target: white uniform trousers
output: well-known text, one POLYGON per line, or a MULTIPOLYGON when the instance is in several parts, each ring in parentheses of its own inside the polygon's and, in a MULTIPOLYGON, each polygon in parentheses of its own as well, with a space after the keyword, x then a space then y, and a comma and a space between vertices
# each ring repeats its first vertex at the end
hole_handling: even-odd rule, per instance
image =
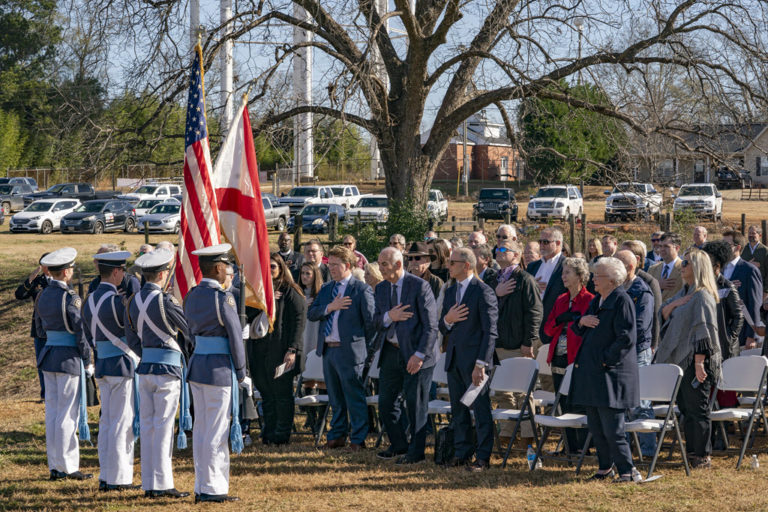
POLYGON ((98 444, 98 453, 100 468, 100 474, 99 479, 111 485, 131 485, 133 480, 134 444, 133 423, 134 415, 133 378, 117 376, 104 376, 98 380, 101 402, 101 415, 99 423, 98 444))
POLYGON ((65 373, 43 371, 46 392, 45 400, 46 446, 49 470, 55 470, 67 473, 72 473, 78 471, 80 458, 77 431, 79 412, 79 390, 80 376, 65 373))
POLYGON ((174 422, 178 406, 181 387, 180 379, 171 375, 162 375, 144 374, 139 376, 140 414, 140 447, 142 486, 142 490, 166 490, 174 488, 172 465, 174 422))
POLYGON ((194 493, 199 494, 228 494, 230 458, 228 442, 229 436, 231 412, 231 386, 215 386, 190 382, 195 415, 193 430, 193 453, 195 472, 195 482, 194 493))

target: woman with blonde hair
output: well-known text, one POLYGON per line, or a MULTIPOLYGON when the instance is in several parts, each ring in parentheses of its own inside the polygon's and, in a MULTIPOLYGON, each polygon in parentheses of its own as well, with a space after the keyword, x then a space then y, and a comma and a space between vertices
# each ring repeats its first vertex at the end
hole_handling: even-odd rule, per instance
POLYGON ((603 254, 602 249, 602 244, 600 238, 593 238, 588 241, 587 252, 587 261, 591 264, 595 262, 603 254))
POLYGON ((709 468, 711 464, 711 420, 709 414, 709 399, 712 388, 720 377, 722 357, 718 334, 716 304, 720 301, 710 258, 705 252, 692 248, 684 253, 680 272, 685 285, 678 293, 663 304, 661 312, 661 339, 655 357, 655 363, 666 363, 678 365, 685 371, 677 400, 683 419, 683 428, 686 440, 686 448, 691 466, 695 468, 709 468))
POLYGON ((364 267, 364 281, 373 289, 375 289, 376 285, 384 280, 382 275, 377 262, 368 262, 364 267))

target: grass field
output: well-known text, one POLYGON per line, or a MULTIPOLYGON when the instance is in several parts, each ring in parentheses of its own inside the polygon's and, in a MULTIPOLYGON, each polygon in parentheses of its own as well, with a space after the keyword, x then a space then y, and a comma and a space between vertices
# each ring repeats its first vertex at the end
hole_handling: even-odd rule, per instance
MULTIPOLYGON (((232 459, 231 493, 241 497, 243 502, 215 507, 219 510, 320 511, 361 510, 451 511, 476 510, 620 510, 657 511, 712 510, 745 511, 768 510, 768 495, 764 492, 768 462, 765 438, 757 439, 764 468, 735 470, 736 456, 715 456, 712 470, 695 472, 688 479, 681 468, 659 468, 664 478, 644 486, 618 486, 584 481, 594 468, 590 462, 580 478, 568 467, 545 466, 544 470, 529 474, 522 454, 513 455, 511 465, 502 470, 496 457, 491 470, 477 476, 458 469, 440 469, 430 462, 404 469, 377 459, 373 449, 360 454, 318 451, 305 437, 285 448, 266 448, 256 444, 232 459)), ((0 510, 116 510, 157 508, 186 511, 194 507, 191 499, 176 501, 150 501, 137 491, 113 494, 98 493, 96 479, 84 483, 47 481, 43 405, 36 402, 37 386, 32 343, 29 337, 30 303, 15 301, 13 290, 35 266, 41 253, 66 245, 77 248, 84 277, 94 274, 90 256, 101 243, 113 242, 135 253, 144 236, 119 233, 99 236, 79 235, 9 235, 6 222, 0 229, 0 416, 0 510)), ((727 194, 725 216, 727 224, 737 224, 744 210, 751 222, 768 217, 768 203, 738 201, 727 194)), ((190 449, 174 454, 176 487, 191 492, 195 480, 190 449)), ((84 445, 81 450, 82 470, 98 473, 96 448, 84 445)), ((588 194, 587 215, 596 219, 602 211, 602 198, 597 190, 588 194)), ((471 215, 471 203, 452 202, 450 214, 465 218, 471 215)), ((89 411, 93 436, 97 427, 98 408, 89 411)), ((651 226, 630 225, 631 231, 651 231, 651 226)), ((135 482, 139 482, 139 467, 137 459, 135 482)), ((153 243, 168 237, 152 236, 153 243)))

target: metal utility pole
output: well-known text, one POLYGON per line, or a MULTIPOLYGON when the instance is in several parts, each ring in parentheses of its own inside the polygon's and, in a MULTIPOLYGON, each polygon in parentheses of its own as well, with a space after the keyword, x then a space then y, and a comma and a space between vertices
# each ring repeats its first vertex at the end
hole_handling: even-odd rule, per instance
MULTIPOLYGON (((298 114, 294 119, 294 173, 298 184, 301 178, 312 178, 314 169, 313 150, 313 129, 312 125, 313 117, 311 113, 298 114)), ((295 90, 295 102, 297 106, 312 105, 312 49, 308 47, 303 47, 298 49, 293 61, 293 82, 295 90)), ((312 33, 297 27, 293 27, 293 41, 295 45, 311 42, 312 33)), ((312 22, 311 18, 304 8, 294 4, 294 15, 297 19, 304 20, 308 23, 312 22)))
POLYGON ((199 13, 200 7, 199 0, 190 0, 190 48, 193 50, 197 42, 198 35, 200 31, 200 22, 199 13))
POLYGON ((464 120, 463 125, 463 182, 464 196, 468 196, 469 167, 470 163, 468 152, 467 130, 468 128, 467 120, 464 120))
MULTIPOLYGON (((372 137, 370 147, 371 163, 370 178, 374 180, 383 176, 380 152, 376 139, 372 137)), ((371 45, 372 49, 373 70, 376 76, 389 87, 388 77, 382 58, 377 45, 373 41, 371 45)), ((387 0, 375 0, 375 8, 380 18, 385 19, 388 8, 388 4, 387 0)), ((381 30, 389 31, 389 22, 387 18, 381 30)), ((415 0, 410 1, 412 12, 415 7, 415 0)))
MULTIPOLYGON (((225 39, 220 57, 221 72, 220 101, 223 106, 222 125, 222 135, 226 136, 232 122, 234 113, 232 97, 233 89, 233 42, 229 37, 232 31, 232 0, 220 0, 220 22, 224 26, 223 35, 225 39)), ((197 2, 200 0, 191 0, 197 2)))

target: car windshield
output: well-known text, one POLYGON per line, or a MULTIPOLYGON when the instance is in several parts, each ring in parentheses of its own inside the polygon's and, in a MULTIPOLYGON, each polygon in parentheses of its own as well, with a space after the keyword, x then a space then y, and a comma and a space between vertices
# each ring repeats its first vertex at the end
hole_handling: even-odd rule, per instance
POLYGON ((369 198, 364 198, 359 201, 356 207, 361 208, 370 207, 368 208, 381 207, 388 207, 388 198, 384 197, 385 198, 377 198, 367 197, 369 198))
POLYGON ((75 212, 83 212, 94 213, 101 212, 104 207, 106 203, 104 202, 89 202, 83 204, 76 209, 75 212))
POLYGON ((536 195, 537 198, 567 198, 567 190, 564 188, 543 188, 539 189, 536 195))
POLYGON ((27 207, 24 211, 31 212, 41 212, 50 211, 51 207, 52 207, 53 203, 47 202, 34 202, 27 207))
POLYGON ((509 190, 504 190, 486 189, 480 191, 479 200, 489 200, 500 199, 504 200, 508 199, 511 195, 509 190))
POLYGON ((175 214, 179 213, 180 208, 180 204, 159 204, 150 210, 150 214, 175 214))
POLYGON ((47 189, 47 192, 56 193, 60 191, 64 188, 65 184, 58 184, 52 186, 47 189))
POLYGON ((150 194, 154 193, 157 188, 156 186, 146 186, 146 185, 138 188, 134 193, 141 194, 150 194))
POLYGON ((343 196, 344 194, 344 187, 330 187, 330 188, 335 196, 343 196))
POLYGON ((638 184, 618 184, 613 190, 613 194, 628 193, 645 194, 645 186, 638 184))
POLYGON ((150 208, 160 203, 162 201, 158 199, 145 199, 140 201, 137 203, 136 208, 150 208))
POLYGON ((6 184, 10 182, 10 178, 0 178, 0 184, 6 184))
POLYGON ((436 191, 430 191, 429 194, 429 201, 438 201, 438 196, 436 191))
POLYGON ((0 194, 6 195, 11 193, 13 189, 13 185, 0 185, 0 194))
POLYGON ((289 193, 289 197, 313 197, 317 196, 317 189, 310 187, 297 187, 292 189, 289 193))
POLYGON ((708 196, 713 194, 712 188, 708 186, 687 186, 681 188, 678 195, 682 197, 685 196, 708 196))
POLYGON ((329 210, 329 206, 319 205, 311 205, 306 207, 302 210, 301 214, 305 216, 308 215, 326 215, 329 210))

